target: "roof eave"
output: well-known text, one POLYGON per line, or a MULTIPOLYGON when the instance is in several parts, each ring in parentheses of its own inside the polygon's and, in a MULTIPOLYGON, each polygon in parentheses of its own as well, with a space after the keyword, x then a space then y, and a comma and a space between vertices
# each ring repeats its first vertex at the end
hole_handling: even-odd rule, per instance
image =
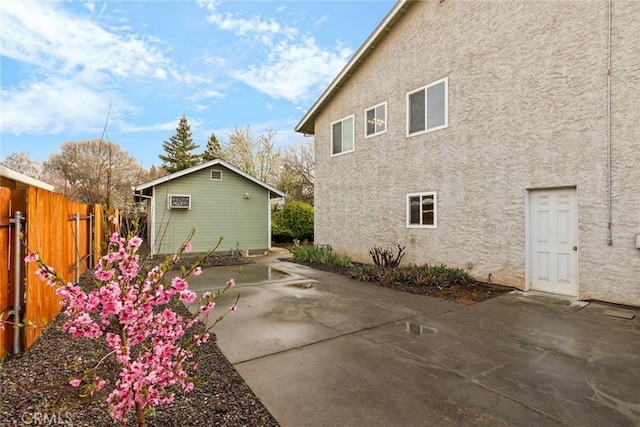
POLYGON ((399 0, 390 11, 336 77, 329 86, 316 101, 296 126, 294 131, 306 134, 313 135, 315 131, 315 118, 322 110, 325 105, 332 99, 334 94, 351 76, 358 67, 386 35, 393 26, 406 12, 415 0, 399 0))
POLYGON ((203 169, 217 165, 220 165, 235 172, 249 180, 261 186, 280 197, 284 197, 285 193, 251 175, 223 160, 219 159, 215 159, 210 161, 179 171, 133 187, 134 192, 142 192, 142 191, 158 185, 203 169))

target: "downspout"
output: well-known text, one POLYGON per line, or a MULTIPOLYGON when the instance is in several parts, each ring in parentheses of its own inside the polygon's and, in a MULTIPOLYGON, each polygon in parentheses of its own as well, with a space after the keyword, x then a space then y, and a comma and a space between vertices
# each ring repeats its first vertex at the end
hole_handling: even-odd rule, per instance
POLYGON ((607 131, 607 158, 608 202, 608 232, 607 243, 610 247, 612 243, 612 165, 611 142, 611 56, 612 44, 611 46, 612 18, 612 0, 608 0, 608 34, 607 57, 607 131))

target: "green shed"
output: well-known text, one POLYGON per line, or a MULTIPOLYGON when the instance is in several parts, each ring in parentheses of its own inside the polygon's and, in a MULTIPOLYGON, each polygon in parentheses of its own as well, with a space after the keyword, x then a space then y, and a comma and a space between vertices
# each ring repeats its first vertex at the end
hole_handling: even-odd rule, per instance
POLYGON ((222 235, 223 240, 217 252, 239 251, 244 254, 254 254, 263 253, 271 247, 271 199, 285 196, 283 192, 228 163, 218 158, 190 168, 161 177, 134 187, 136 200, 147 200, 147 239, 154 255, 172 253, 178 250, 193 228, 197 230, 192 240, 192 252, 204 252, 214 247, 222 235))

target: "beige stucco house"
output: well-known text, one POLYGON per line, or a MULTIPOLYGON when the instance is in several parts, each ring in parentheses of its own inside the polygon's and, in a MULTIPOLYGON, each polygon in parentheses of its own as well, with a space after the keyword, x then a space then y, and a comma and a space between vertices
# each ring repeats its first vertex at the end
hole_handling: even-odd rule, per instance
POLYGON ((640 67, 640 0, 536 1, 447 0, 399 1, 297 125, 296 131, 315 136, 316 181, 315 190, 315 240, 360 261, 369 261, 368 248, 398 244, 406 245, 405 263, 440 263, 468 269, 479 280, 577 297, 640 306, 640 67))

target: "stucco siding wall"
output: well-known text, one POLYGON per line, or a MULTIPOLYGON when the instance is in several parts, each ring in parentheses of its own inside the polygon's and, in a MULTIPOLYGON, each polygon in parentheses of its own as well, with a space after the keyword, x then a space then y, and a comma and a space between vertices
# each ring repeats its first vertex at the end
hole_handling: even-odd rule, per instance
POLYGON ((640 232, 638 94, 640 33, 637 29, 640 2, 614 0, 612 104, 613 126, 613 246, 607 246, 607 0, 564 1, 444 1, 417 1, 319 115, 315 124, 316 187, 315 202, 316 221, 315 240, 362 261, 369 261, 368 249, 375 245, 407 245, 405 263, 443 263, 461 268, 473 262, 470 272, 480 279, 525 288, 525 209, 528 189, 575 187, 578 199, 578 264, 580 297, 640 305, 640 251, 633 247, 634 234, 640 232), (448 128, 409 138, 406 134, 406 93, 447 76, 448 80, 448 128), (437 229, 407 229, 406 224, 406 193, 438 191, 437 229), (331 157, 331 122, 355 113, 355 152, 331 157), (380 136, 364 139, 364 110, 386 100, 388 131, 380 136))
POLYGON ((193 252, 204 252, 215 247, 221 235, 224 239, 217 251, 254 250, 263 250, 269 247, 268 213, 269 203, 268 190, 221 166, 213 166, 176 179, 155 187, 155 242, 156 252, 161 254, 172 253, 178 249, 193 227, 197 230, 192 240, 193 252), (191 210, 167 209, 167 194, 191 194, 191 210), (222 170, 222 181, 217 181, 210 179, 210 169, 222 170), (249 193, 249 199, 244 198, 245 193, 249 193))

